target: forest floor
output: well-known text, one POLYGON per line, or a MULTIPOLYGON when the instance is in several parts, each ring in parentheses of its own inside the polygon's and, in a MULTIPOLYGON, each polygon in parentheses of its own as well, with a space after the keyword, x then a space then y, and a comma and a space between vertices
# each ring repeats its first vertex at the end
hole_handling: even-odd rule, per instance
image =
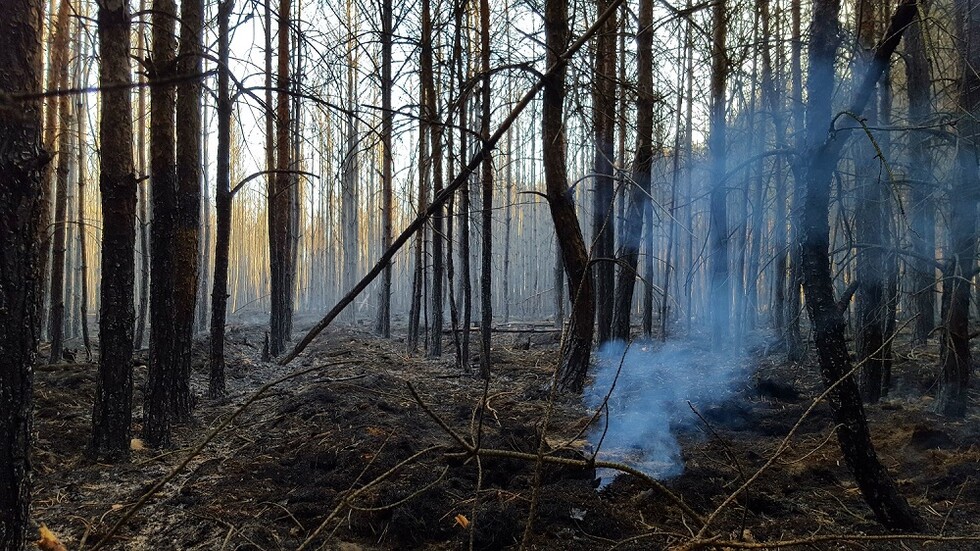
MULTIPOLYGON (((94 545, 153 484, 168 474, 202 438, 263 384, 299 368, 325 366, 275 387, 256 401, 116 533, 108 549, 296 549, 322 525, 308 548, 355 550, 384 549, 501 549, 521 541, 532 500, 537 499, 530 545, 540 549, 628 549, 660 549, 688 540, 698 527, 657 491, 634 476, 621 475, 598 490, 594 469, 548 464, 540 472, 535 493, 535 465, 525 459, 490 457, 466 461, 451 453, 463 450, 413 397, 406 383, 412 383, 428 409, 465 437, 480 431, 482 447, 536 454, 545 417, 551 419, 545 440, 549 452, 570 440, 569 446, 552 454, 569 460, 590 456, 581 434, 592 415, 576 397, 558 397, 549 409, 549 385, 556 356, 558 333, 543 331, 496 334, 488 404, 481 424, 476 408, 485 392, 483 380, 460 372, 449 359, 437 360, 406 354, 403 339, 380 340, 362 329, 329 329, 290 367, 261 363, 262 326, 245 324, 228 327, 228 397, 205 399, 207 341, 196 342, 193 388, 198 398, 194 422, 176 429, 172 450, 135 449, 130 462, 112 465, 92 462, 83 455, 89 435, 96 364, 40 366, 36 373, 35 518, 53 530, 71 550, 94 545)), ((873 519, 839 454, 827 405, 821 403, 803 421, 785 452, 713 522, 705 535, 756 542, 831 535, 844 539, 809 544, 808 549, 976 549, 977 543, 847 540, 847 536, 887 534, 873 519)), ((867 408, 879 454, 933 535, 980 535, 980 402, 974 394, 969 418, 951 423, 930 412, 936 357, 899 344, 894 368, 896 388, 881 404, 867 408)), ((753 359, 754 374, 740 385, 734 397, 696 428, 679 435, 685 471, 663 485, 705 516, 769 459, 821 389, 812 361, 792 365, 781 354, 760 355, 753 359)), ((136 417, 139 422, 145 367, 136 368, 136 417)))

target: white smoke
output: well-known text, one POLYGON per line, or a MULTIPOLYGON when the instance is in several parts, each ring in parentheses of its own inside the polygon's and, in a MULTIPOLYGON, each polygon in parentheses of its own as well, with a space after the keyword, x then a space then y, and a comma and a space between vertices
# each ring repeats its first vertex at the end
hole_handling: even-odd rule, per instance
MULTIPOLYGON (((605 409, 587 435, 592 448, 599 450, 597 458, 628 464, 658 479, 666 479, 683 474, 684 464, 676 434, 681 430, 692 428, 701 422, 688 403, 702 413, 734 397, 739 387, 751 374, 743 351, 709 352, 692 343, 672 342, 664 344, 648 342, 634 344, 628 348, 622 341, 604 344, 597 352, 593 380, 584 393, 585 405, 593 411, 605 409)), ((611 481, 610 473, 599 473, 604 485, 611 481)))

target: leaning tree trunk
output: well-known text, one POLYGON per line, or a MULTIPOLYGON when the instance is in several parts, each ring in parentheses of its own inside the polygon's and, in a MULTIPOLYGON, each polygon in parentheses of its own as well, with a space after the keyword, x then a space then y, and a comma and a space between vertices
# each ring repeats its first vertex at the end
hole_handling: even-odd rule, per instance
POLYGON ((29 0, 13 0, 4 4, 5 30, 0 36, 0 74, 5 75, 0 85, 0 94, 25 94, 29 97, 13 109, 0 109, 0 188, 0 294, 0 375, 0 481, 0 550, 21 550, 27 543, 27 531, 30 521, 31 477, 30 452, 32 437, 32 370, 39 338, 43 281, 41 267, 41 246, 38 237, 44 214, 42 202, 42 171, 49 158, 41 148, 42 132, 41 102, 36 99, 41 90, 41 24, 43 13, 41 3, 29 0))
MULTIPOLYGON (((569 331, 561 354, 562 362, 559 367, 558 384, 564 388, 579 392, 583 388, 590 358, 595 318, 595 301, 592 279, 589 273, 588 253, 568 187, 566 168, 566 146, 563 113, 566 68, 564 64, 545 77, 542 106, 542 150, 547 197, 569 283, 568 290, 572 306, 569 331)), ((560 56, 569 42, 568 9, 565 0, 546 0, 544 22, 547 51, 547 66, 552 67, 561 62, 560 56)))
POLYGON ((975 69, 980 61, 980 10, 969 0, 957 0, 954 4, 961 34, 958 39, 961 68, 959 96, 959 111, 966 114, 957 125, 959 140, 956 158, 957 169, 951 195, 950 229, 951 259, 944 275, 944 328, 941 345, 941 374, 936 407, 938 411, 947 416, 962 417, 966 414, 971 362, 969 319, 971 281, 976 274, 977 207, 980 202, 980 174, 978 170, 980 127, 975 118, 980 114, 980 78, 975 69))
MULTIPOLYGON (((877 457, 864 411, 845 338, 846 323, 834 295, 829 249, 830 245, 829 210, 831 180, 847 138, 846 130, 827 137, 828 121, 832 121, 831 102, 834 85, 834 62, 839 44, 839 0, 819 0, 815 2, 811 32, 807 119, 808 139, 805 173, 806 193, 800 210, 802 235, 801 247, 803 284, 823 381, 831 391, 828 397, 842 454, 868 504, 879 521, 888 528, 900 530, 915 530, 922 527, 921 521, 898 490, 896 483, 877 457)), ((863 113, 871 94, 915 9, 915 0, 905 0, 894 17, 882 43, 878 47, 848 112, 863 113)))
MULTIPOLYGON (((628 207, 621 237, 621 245, 618 257, 623 264, 620 268, 616 287, 614 315, 612 327, 612 339, 627 341, 630 335, 630 316, 635 284, 637 277, 640 245, 643 229, 643 220, 650 201, 651 185, 651 171, 653 159, 653 114, 654 104, 652 70, 653 12, 652 0, 641 0, 639 15, 637 42, 637 70, 638 74, 637 97, 637 120, 636 124, 637 142, 628 207)), ((666 260, 669 274, 669 251, 666 260)), ((652 303, 650 307, 652 324, 652 303)))
MULTIPOLYGON (((169 444, 179 372, 173 353, 179 349, 176 321, 176 253, 178 210, 175 146, 175 91, 173 85, 157 82, 150 92, 151 187, 152 215, 150 247, 151 260, 150 311, 150 358, 144 408, 143 436, 149 446, 165 446, 169 444)), ((150 82, 171 80, 175 73, 175 22, 177 18, 175 0, 154 0, 152 36, 153 71, 150 75, 150 82)))
POLYGON ((112 6, 108 3, 99 4, 98 27, 100 50, 100 82, 105 89, 101 95, 100 145, 100 188, 103 212, 99 331, 100 354, 93 419, 91 451, 95 457, 103 459, 122 459, 129 456, 132 418, 133 384, 132 361, 134 338, 135 251, 137 210, 136 176, 133 164, 133 129, 131 116, 130 23, 128 0, 124 0, 112 6))

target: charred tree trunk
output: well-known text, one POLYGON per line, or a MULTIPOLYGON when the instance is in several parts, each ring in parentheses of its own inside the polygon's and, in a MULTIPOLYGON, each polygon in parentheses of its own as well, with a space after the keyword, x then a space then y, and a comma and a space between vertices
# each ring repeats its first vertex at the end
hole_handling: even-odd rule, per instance
MULTIPOLYGON (((429 144, 429 167, 432 178, 432 188, 433 198, 443 190, 442 173, 442 127, 438 120, 435 80, 433 73, 434 55, 432 44, 432 25, 428 0, 423 0, 422 60, 422 84, 425 88, 425 107, 429 144)), ((443 261, 443 208, 439 208, 432 218, 432 273, 431 302, 430 306, 432 323, 428 351, 429 356, 438 357, 442 356, 442 329, 444 324, 443 261)))
POLYGON ((180 48, 178 70, 184 77, 177 90, 176 114, 177 223, 175 257, 176 266, 175 297, 176 348, 173 353, 177 376, 176 392, 173 401, 175 420, 187 420, 191 414, 191 393, 190 386, 191 358, 199 277, 199 250, 200 246, 202 165, 201 150, 203 136, 201 112, 201 80, 197 76, 202 69, 203 0, 181 0, 180 48))
POLYGON ((801 15, 800 0, 790 0, 792 34, 791 43, 791 75, 792 87, 791 110, 795 135, 795 146, 798 156, 793 165, 793 207, 791 217, 790 275, 788 286, 788 308, 785 332, 787 354, 789 361, 801 361, 803 354, 803 340, 801 330, 801 319, 803 314, 801 304, 802 268, 802 252, 799 245, 802 241, 802 206, 804 201, 805 183, 803 175, 804 161, 802 157, 806 147, 806 133, 803 101, 801 15))
MULTIPOLYGON (((563 113, 566 69, 563 63, 559 68, 545 77, 542 110, 542 149, 547 197, 558 238, 565 269, 569 282, 569 295, 572 306, 569 331, 561 354, 562 362, 559 367, 558 384, 563 388, 579 392, 583 388, 590 358, 595 318, 595 299, 592 279, 589 273, 588 253, 568 187, 566 169, 566 146, 563 113)), ((568 9, 565 0, 546 0, 544 21, 548 66, 553 67, 560 62, 569 40, 568 9)))
MULTIPOLYGON (((142 180, 138 185, 138 207, 137 220, 140 244, 139 252, 140 276, 138 293, 139 301, 136 317, 137 322, 134 349, 142 349, 146 332, 146 324, 148 320, 149 300, 150 259, 148 234, 150 211, 148 188, 150 184, 142 180)), ((145 71, 138 71, 138 82, 140 86, 138 91, 136 143, 139 175, 142 179, 147 176, 146 144, 147 126, 145 122, 147 93, 145 85, 145 71)), ((137 54, 141 60, 149 56, 145 44, 146 12, 146 0, 141 0, 137 33, 137 54)))
MULTIPOLYGON (((51 271, 49 281, 49 299, 48 332, 51 341, 48 363, 55 364, 61 362, 65 332, 65 279, 67 236, 66 226, 68 199, 68 179, 72 156, 70 152, 71 125, 70 96, 60 94, 58 102, 58 118, 55 193, 53 228, 51 243, 51 271)), ((58 88, 67 89, 69 85, 69 65, 66 59, 57 73, 58 88)), ((67 25, 63 30, 66 34, 70 33, 71 26, 67 25)))
POLYGON ((932 115, 931 94, 931 70, 926 50, 925 35, 922 27, 923 15, 927 13, 928 2, 922 1, 919 7, 919 13, 905 32, 906 72, 910 131, 909 138, 909 178, 911 182, 911 235, 913 249, 918 257, 911 262, 914 313, 917 317, 913 325, 913 342, 920 345, 925 343, 935 326, 936 266, 929 260, 935 258, 936 239, 935 200, 933 193, 933 163, 930 151, 930 135, 927 131, 915 129, 926 126, 932 115))
MULTIPOLYGON (((30 525, 32 416, 33 366, 39 339, 43 282, 41 267, 41 242, 38 238, 44 220, 42 171, 49 158, 42 148, 42 128, 41 101, 29 99, 12 109, 0 109, 0 187, 0 240, 4 244, 0 256, 0 332, 4 336, 0 341, 0 426, 0 550, 20 550, 28 543, 27 530, 30 525)), ((5 31, 0 36, 0 74, 5 75, 0 87, 1 94, 27 94, 31 99, 41 92, 41 32, 43 9, 41 3, 29 0, 13 0, 4 4, 5 31)))
MULTIPOLYGON (((381 133, 382 147, 382 236, 381 247, 383 251, 390 247, 392 238, 392 166, 393 162, 392 145, 393 120, 391 91, 392 83, 392 23, 393 18, 391 2, 382 2, 381 63, 382 129, 381 133)), ((391 338, 391 313, 392 267, 388 264, 383 273, 379 292, 376 330, 383 338, 391 338)))
POLYGON ((726 88, 728 72, 726 49, 726 1, 722 0, 714 4, 712 42, 711 101, 709 148, 711 160, 710 223, 711 276, 710 281, 710 310, 712 346, 716 350, 721 349, 729 326, 731 295, 731 279, 729 275, 729 236, 725 184, 724 180, 726 160, 726 88))
MULTIPOLYGON (((880 461, 875 450, 857 385, 852 374, 853 369, 845 338, 846 323, 834 297, 829 250, 829 207, 831 179, 847 139, 846 133, 827 136, 828 122, 832 120, 831 101, 835 79, 834 63, 840 41, 838 17, 840 8, 840 0, 819 0, 815 2, 811 33, 807 120, 808 137, 807 164, 805 168, 806 195, 800 211, 802 236, 803 281, 823 382, 831 391, 828 398, 832 410, 841 452, 863 495, 879 522, 891 529, 916 530, 922 527, 921 521, 898 490, 895 482, 880 461)), ((915 10, 915 0, 905 0, 894 17, 882 43, 878 47, 849 111, 855 113, 863 112, 871 94, 915 10)))
MULTIPOLYGON (((855 298, 857 314, 856 341, 856 351, 857 361, 865 363, 859 375, 862 397, 868 405, 880 401, 882 385, 885 318, 886 311, 885 290, 885 256, 883 234, 887 221, 884 216, 887 204, 886 182, 881 181, 879 164, 874 145, 868 139, 860 139, 855 145, 855 185, 858 191, 855 215, 855 235, 862 247, 858 248, 856 255, 856 276, 859 283, 855 298)), ((876 42, 876 2, 863 0, 857 5, 858 27, 859 68, 866 66, 871 60, 876 42)), ((874 126, 878 120, 874 109, 869 109, 866 114, 869 125, 874 126)), ((877 90, 869 101, 874 105, 877 97, 877 90)))
MULTIPOLYGON (((77 160, 77 199, 78 267, 79 294, 78 307, 78 315, 80 319, 81 332, 87 361, 91 361, 92 356, 88 322, 88 285, 87 276, 88 272, 86 242, 87 244, 86 232, 88 228, 86 221, 85 196, 85 191, 87 183, 87 171, 85 141, 87 112, 85 95, 79 95, 76 99, 76 104, 77 160)), ((78 62, 76 78, 78 87, 82 87, 82 65, 78 62)), ((77 41, 81 43, 81 33, 77 41)))
POLYGON ((971 0, 958 0, 954 3, 959 31, 958 44, 961 67, 958 104, 959 111, 966 114, 957 125, 959 136, 956 160, 956 169, 950 204, 950 265, 944 276, 944 328, 941 345, 941 374, 936 406, 940 413, 953 417, 963 417, 966 413, 971 364, 969 320, 971 281, 975 276, 977 235, 977 207, 980 203, 980 173, 977 168, 980 157, 980 126, 975 119, 980 113, 980 78, 975 69, 980 61, 980 12, 971 0))
POLYGON ((102 274, 99 325, 100 354, 93 419, 91 452, 96 458, 115 460, 127 458, 130 450, 133 392, 132 358, 134 345, 134 321, 135 266, 133 261, 136 242, 137 202, 137 180, 133 164, 133 129, 131 115, 131 93, 127 86, 132 82, 130 67, 131 32, 128 0, 113 3, 100 3, 98 15, 98 27, 100 50, 100 82, 105 89, 101 95, 100 145, 100 188, 103 214, 102 237, 102 274))
MULTIPOLYGON (((493 174, 492 155, 488 152, 482 160, 481 173, 481 189, 482 207, 481 212, 482 230, 481 279, 481 347, 480 366, 481 376, 488 380, 490 376, 490 362, 492 315, 492 224, 493 174)), ((486 149, 491 133, 491 104, 490 41, 490 17, 488 0, 480 0, 481 58, 482 83, 481 106, 481 130, 482 146, 486 149)))
POLYGON ((229 254, 232 210, 231 205, 233 199, 230 186, 230 149, 232 104, 229 69, 229 19, 235 0, 224 0, 219 4, 218 21, 218 39, 217 140, 216 207, 216 230, 213 287, 211 298, 210 361, 209 396, 216 397, 225 393, 225 359, 224 355, 225 325, 227 310, 229 254))
MULTIPOLYGON (((597 339, 600 344, 612 339, 612 326, 614 309, 615 265, 613 261, 615 237, 614 202, 615 197, 614 160, 614 138, 616 118, 616 43, 617 23, 614 15, 604 25, 596 37, 595 63, 593 76, 594 172, 595 189, 593 207, 593 237, 592 258, 594 262, 597 339)), ((603 13, 610 4, 609 0, 597 0, 597 13, 603 13)))
POLYGON ((153 0, 152 50, 150 82, 155 83, 150 92, 151 114, 150 134, 151 148, 151 177, 153 218, 151 228, 150 343, 150 358, 144 410, 143 437, 150 446, 169 446, 170 432, 178 389, 179 367, 174 354, 179 348, 179 333, 176 322, 176 266, 178 214, 178 185, 176 175, 175 142, 175 91, 173 85, 165 83, 176 74, 175 59, 176 43, 175 36, 176 6, 174 0, 153 0))
POLYGON ((637 89, 636 154, 633 165, 632 183, 618 257, 621 261, 616 288, 612 339, 626 341, 630 336, 630 321, 634 290, 638 272, 638 264, 644 217, 650 200, 651 186, 651 173, 653 158, 653 114, 654 105, 652 72, 653 10, 652 0, 642 0, 640 4, 637 40, 637 64, 638 82, 637 89))
POLYGON ((276 174, 273 180, 274 186, 270 191, 268 202, 269 219, 271 303, 270 328, 270 355, 277 356, 284 352, 291 337, 293 306, 293 289, 290 241, 292 178, 290 172, 291 166, 289 89, 290 85, 290 51, 289 36, 290 0, 280 0, 278 19, 278 54, 276 126, 276 174))

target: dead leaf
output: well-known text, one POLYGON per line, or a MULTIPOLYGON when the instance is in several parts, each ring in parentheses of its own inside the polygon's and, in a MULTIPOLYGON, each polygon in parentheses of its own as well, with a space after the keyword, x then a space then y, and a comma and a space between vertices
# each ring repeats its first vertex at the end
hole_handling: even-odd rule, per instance
POLYGON ((39 549, 43 551, 67 551, 67 549, 60 541, 56 535, 43 524, 39 527, 40 539, 36 543, 39 549))
POLYGON ((458 514, 455 516, 455 520, 458 525, 465 529, 469 526, 470 522, 464 514, 458 514))
POLYGON ((146 448, 142 440, 138 438, 132 438, 130 446, 132 451, 142 451, 146 448))

